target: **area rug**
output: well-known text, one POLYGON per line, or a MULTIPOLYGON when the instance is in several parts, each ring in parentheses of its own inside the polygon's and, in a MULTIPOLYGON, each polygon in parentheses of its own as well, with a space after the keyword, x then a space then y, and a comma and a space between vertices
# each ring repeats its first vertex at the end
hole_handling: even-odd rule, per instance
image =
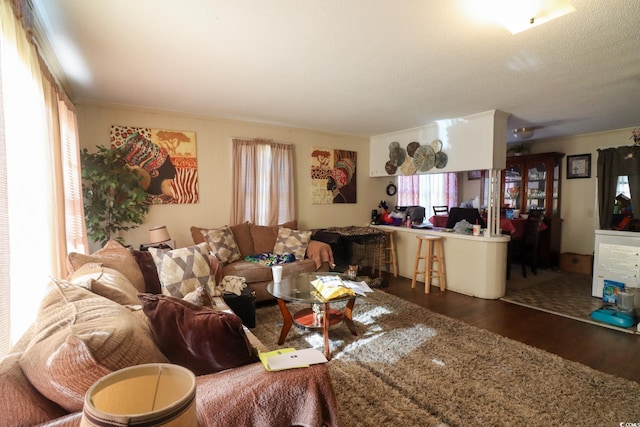
POLYGON ((588 275, 566 273, 545 281, 539 282, 531 286, 523 286, 511 287, 507 284, 506 294, 501 300, 565 317, 633 334, 637 331, 635 327, 623 328, 595 321, 590 317, 591 312, 603 306, 602 299, 592 296, 592 277, 588 275))
MULTIPOLYGON (((512 426, 523 425, 618 425, 622 422, 640 422, 640 384, 603 373, 577 363, 438 314, 379 290, 356 302, 353 318, 359 335, 354 337, 343 324, 330 330, 332 359, 328 362, 337 399, 341 426, 445 426, 468 425, 512 426)), ((323 341, 320 331, 293 327, 284 345, 276 345, 283 319, 276 305, 257 309, 257 327, 252 331, 269 348, 293 347, 298 349, 313 347, 323 352, 323 341)), ((291 312, 302 306, 289 304, 291 312)))

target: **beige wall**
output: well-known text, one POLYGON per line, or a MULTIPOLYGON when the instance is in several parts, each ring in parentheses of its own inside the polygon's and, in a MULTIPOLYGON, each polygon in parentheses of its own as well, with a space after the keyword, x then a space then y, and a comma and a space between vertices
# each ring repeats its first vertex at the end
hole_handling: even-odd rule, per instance
POLYGON ((561 252, 572 252, 582 254, 592 254, 594 249, 596 222, 596 184, 598 149, 618 146, 629 145, 632 128, 606 132, 573 136, 530 143, 531 153, 560 152, 565 154, 562 164, 562 176, 561 187, 562 191, 561 204, 562 231, 561 252), (591 153, 591 178, 571 179, 566 179, 566 155, 578 155, 591 153))
MULTIPOLYGON (((261 137, 294 144, 296 156, 296 196, 299 227, 303 229, 333 226, 362 225, 368 223, 372 209, 376 209, 381 199, 385 200, 392 209, 396 204, 396 199, 386 195, 385 189, 388 183, 397 180, 384 177, 369 178, 369 138, 364 138, 254 123, 124 107, 77 104, 80 141, 82 147, 92 148, 99 144, 108 145, 109 128, 112 124, 195 131, 197 140, 200 202, 196 204, 152 206, 144 225, 124 236, 128 243, 135 246, 148 241, 148 228, 155 225, 166 225, 178 246, 190 245, 192 241, 188 231, 191 225, 210 227, 228 224, 230 215, 231 189, 231 137, 261 137), (358 152, 358 200, 356 204, 311 205, 310 184, 311 147, 323 147, 352 150, 358 152)), ((556 151, 570 155, 592 153, 592 174, 590 179, 566 179, 566 157, 562 165, 562 189, 561 216, 563 220, 561 252, 591 254, 594 248, 596 175, 597 149, 628 145, 632 128, 607 132, 530 142, 531 153, 538 153, 556 151)), ((461 183, 460 200, 470 200, 479 194, 479 181, 468 181, 465 173, 459 177, 461 183)))
POLYGON ((166 225, 177 246, 185 246, 193 243, 188 230, 190 226, 216 227, 229 224, 231 196, 231 137, 259 137, 295 144, 297 217, 301 229, 318 228, 332 226, 363 225, 369 221, 371 212, 385 195, 386 180, 368 178, 369 160, 369 138, 365 138, 284 127, 222 119, 199 117, 175 113, 111 106, 80 104, 77 108, 80 146, 92 149, 97 145, 108 145, 110 125, 121 125, 192 131, 196 133, 200 201, 196 204, 152 206, 144 224, 140 227, 123 235, 127 243, 136 247, 140 244, 148 242, 148 229, 155 225, 166 225), (325 147, 357 151, 357 204, 343 204, 312 205, 310 191, 311 181, 310 172, 312 147, 325 147))

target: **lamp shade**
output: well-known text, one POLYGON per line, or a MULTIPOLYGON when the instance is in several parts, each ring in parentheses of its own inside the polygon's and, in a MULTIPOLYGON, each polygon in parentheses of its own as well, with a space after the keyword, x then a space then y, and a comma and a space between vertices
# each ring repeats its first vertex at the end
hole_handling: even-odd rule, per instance
POLYGON ((197 426, 196 399, 196 377, 190 370, 178 365, 158 363, 134 366, 117 371, 105 376, 92 385, 86 393, 80 427, 136 426, 197 426))
POLYGON ((167 226, 158 226, 150 229, 149 232, 150 244, 157 244, 165 242, 171 240, 171 238, 166 227, 167 226))

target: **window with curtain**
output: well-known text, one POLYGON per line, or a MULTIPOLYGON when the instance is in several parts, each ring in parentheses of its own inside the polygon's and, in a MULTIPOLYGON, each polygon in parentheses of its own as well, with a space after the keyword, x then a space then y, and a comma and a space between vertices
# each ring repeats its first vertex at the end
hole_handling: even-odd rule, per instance
POLYGON ((424 174, 418 175, 398 176, 397 193, 398 194, 397 201, 398 206, 412 206, 416 205, 425 207, 425 217, 430 218, 433 213, 433 206, 445 205, 450 207, 454 207, 458 205, 458 182, 456 173, 442 173, 440 174, 424 174))
MULTIPOLYGON (((10 2, 1 0, 0 7, 0 232, 3 237, 0 243, 0 355, 5 354, 33 320, 50 278, 66 276, 66 256, 69 251, 84 252, 86 247, 79 176, 76 119, 73 108, 48 72, 21 21, 16 18, 10 2)), ((25 11, 17 9, 17 16, 22 16, 25 11)), ((24 4, 15 2, 16 8, 24 4)))
POLYGON ((294 183, 293 178, 293 148, 291 144, 276 143, 272 141, 261 139, 246 140, 233 138, 232 142, 233 162, 232 167, 233 181, 231 223, 238 224, 247 221, 259 225, 276 225, 295 219, 294 183))

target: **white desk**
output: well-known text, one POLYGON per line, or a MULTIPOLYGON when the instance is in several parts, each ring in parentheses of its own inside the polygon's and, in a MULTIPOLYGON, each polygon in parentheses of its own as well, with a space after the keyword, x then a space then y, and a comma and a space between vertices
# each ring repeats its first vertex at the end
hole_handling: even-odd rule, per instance
MULTIPOLYGON (((404 227, 386 226, 379 225, 374 227, 395 232, 395 241, 398 260, 399 275, 412 279, 417 247, 416 235, 435 235, 444 237, 445 266, 447 290, 486 299, 497 299, 505 296, 507 248, 510 236, 487 237, 466 235, 456 233, 425 229, 412 229, 404 227)), ((419 281, 422 276, 418 275, 419 281)))

